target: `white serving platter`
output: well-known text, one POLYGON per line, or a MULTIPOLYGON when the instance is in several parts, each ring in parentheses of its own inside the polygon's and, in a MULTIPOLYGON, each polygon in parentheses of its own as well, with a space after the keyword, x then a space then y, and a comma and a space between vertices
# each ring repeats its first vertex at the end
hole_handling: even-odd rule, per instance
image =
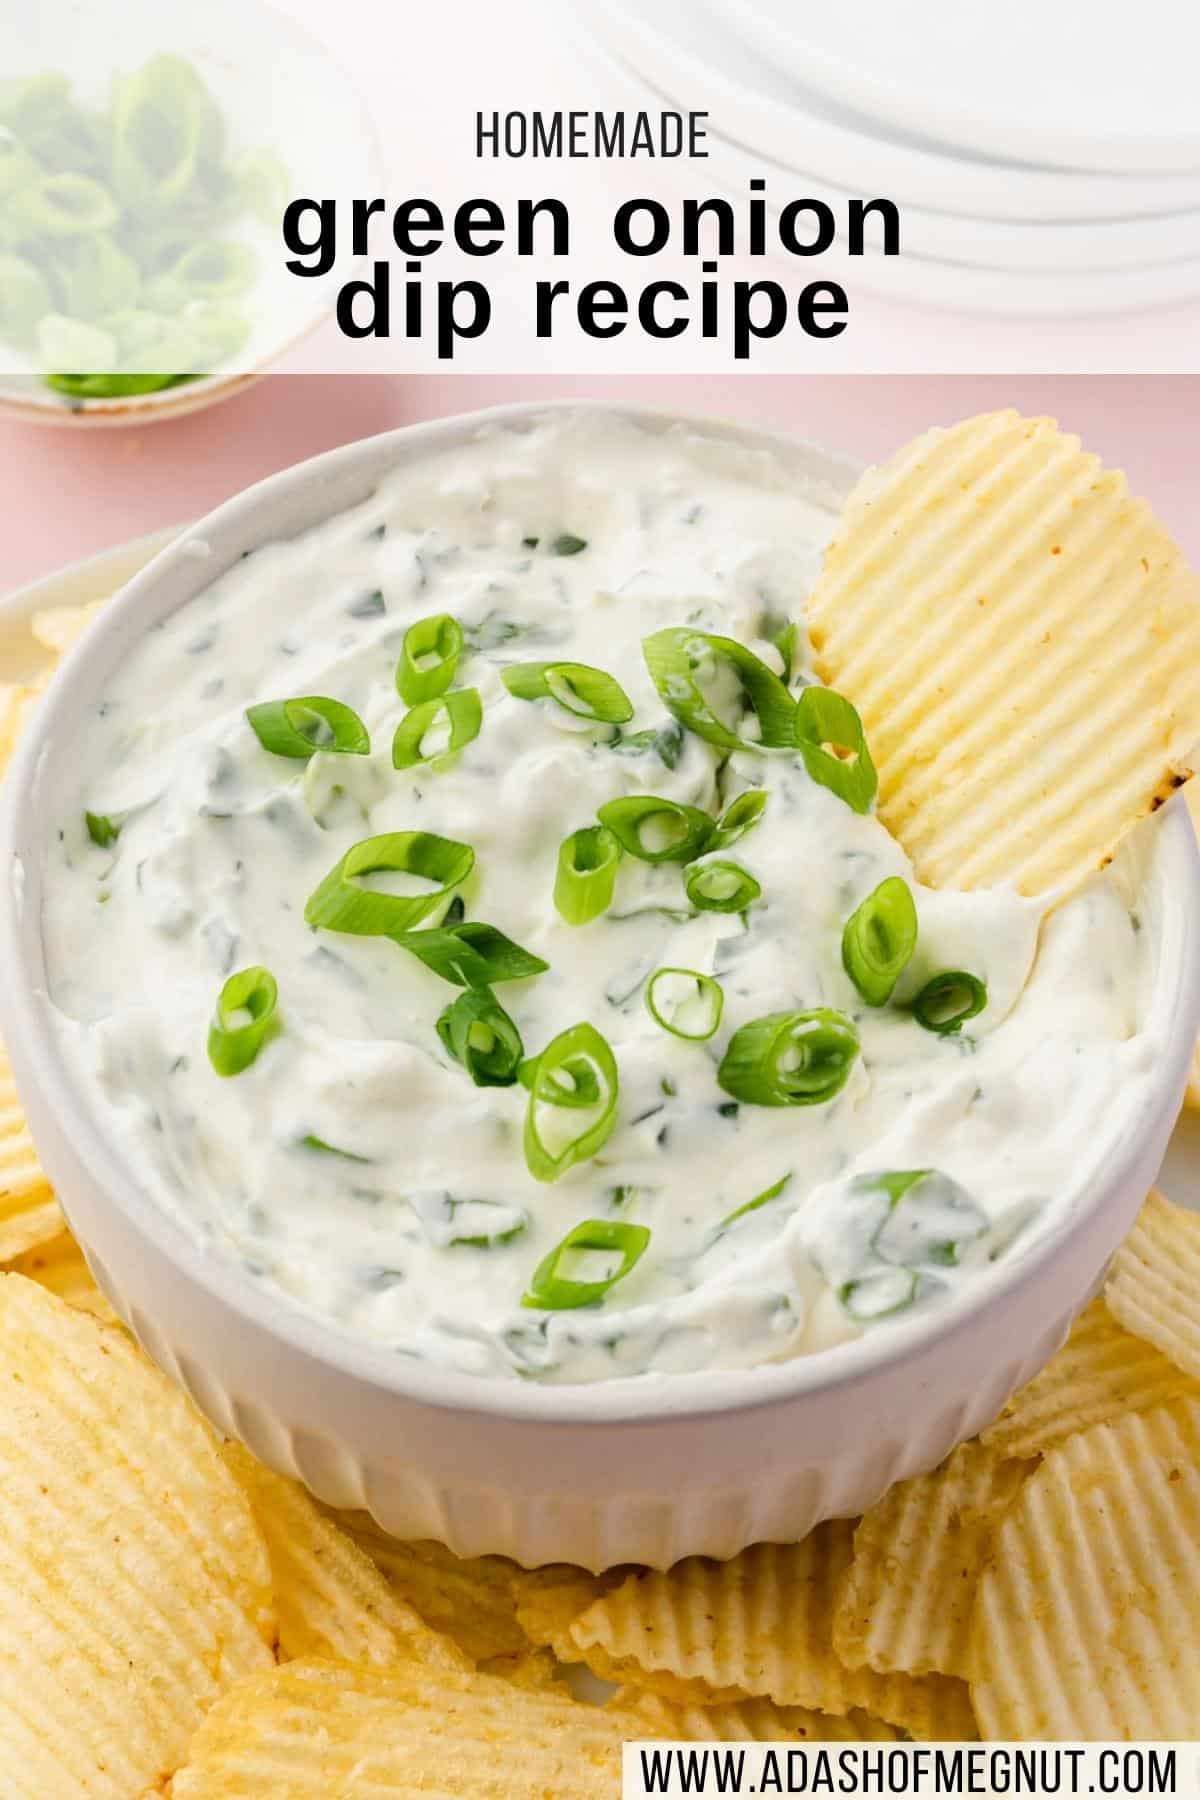
POLYGON ((741 19, 723 0, 589 0, 582 17, 590 33, 680 107, 708 110, 713 128, 792 169, 806 170, 857 193, 902 196, 907 203, 977 218, 1040 222, 1119 219, 1184 211, 1200 205, 1200 172, 1136 175, 1064 170, 963 155, 933 141, 922 118, 910 134, 854 113, 786 72, 777 57, 765 57, 755 48, 741 19))
MULTIPOLYGON (((74 606, 109 597, 125 584, 184 528, 177 525, 109 549, 52 574, 0 599, 0 681, 27 680, 45 661, 45 654, 29 631, 30 622, 36 612, 58 606, 74 606)), ((1177 1124, 1164 1160, 1159 1184, 1177 1202, 1200 1210, 1200 1113, 1183 1112, 1177 1124)))
POLYGON ((1200 166, 1200 110, 1196 106, 1195 73, 1200 53, 1200 10, 1183 0, 1143 0, 1132 10, 1124 0, 1049 0, 997 9, 991 0, 923 0, 920 6, 897 6, 893 0, 859 0, 855 7, 821 5, 820 0, 718 0, 718 9, 796 80, 803 80, 839 102, 902 129, 921 132, 974 153, 1102 171, 1194 170, 1200 166))

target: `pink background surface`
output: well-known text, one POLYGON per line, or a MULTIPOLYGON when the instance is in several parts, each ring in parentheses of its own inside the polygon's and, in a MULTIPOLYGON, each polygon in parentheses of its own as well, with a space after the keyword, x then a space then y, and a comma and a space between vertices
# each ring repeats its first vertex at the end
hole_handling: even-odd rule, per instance
POLYGON ((694 378, 356 377, 275 375, 208 411, 146 427, 103 430, 18 424, 0 417, 0 464, 7 501, 0 541, 0 593, 159 527, 195 518, 246 485, 322 450, 411 421, 516 399, 582 395, 709 412, 766 424, 872 460, 930 425, 1002 405, 1055 415, 1105 458, 1125 468, 1135 489, 1151 500, 1195 562, 1200 563, 1200 517, 1196 485, 1200 376, 830 376, 694 378))

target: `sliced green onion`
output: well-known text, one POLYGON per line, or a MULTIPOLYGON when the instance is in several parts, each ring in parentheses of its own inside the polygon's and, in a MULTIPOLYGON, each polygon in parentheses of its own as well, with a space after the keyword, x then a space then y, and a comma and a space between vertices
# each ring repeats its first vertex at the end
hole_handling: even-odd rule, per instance
POLYGON ((218 997, 214 1019, 209 1031, 207 1048, 211 1064, 218 1075, 229 1078, 243 1071, 253 1063, 277 1025, 278 989, 275 978, 264 966, 253 966, 229 976, 218 997))
POLYGON ((84 818, 89 837, 93 843, 102 848, 110 848, 118 839, 127 815, 103 815, 85 811, 84 818))
POLYGON ((796 704, 779 677, 748 648, 726 637, 677 626, 660 631, 643 640, 643 653, 650 674, 663 701, 676 718, 691 732, 725 749, 773 747, 790 747, 794 744, 796 704), (755 713, 758 737, 746 738, 720 717, 704 688, 731 688, 728 698, 755 713), (707 674, 710 679, 702 684, 701 675, 707 674))
POLYGON ((574 534, 567 532, 562 532, 552 539, 549 547, 552 555, 563 557, 575 556, 588 548, 588 541, 574 534))
POLYGON ((700 809, 674 800, 648 795, 629 795, 607 802, 598 809, 597 817, 617 839, 622 850, 647 863, 688 862, 702 853, 710 841, 714 827, 713 819, 700 809))
POLYGON ((940 972, 928 981, 912 1002, 912 1010, 917 1022, 927 1029, 943 1035, 957 1032, 965 1022, 981 1013, 986 1006, 988 998, 986 984, 970 973, 955 970, 940 972))
POLYGON ((877 790, 877 774, 867 746, 860 717, 850 702, 832 690, 814 685, 803 690, 796 705, 795 739, 811 779, 833 791, 857 813, 868 813, 877 790))
POLYGON ((698 865, 685 872, 685 891, 689 901, 697 910, 721 913, 734 913, 743 911, 761 896, 761 885, 751 874, 735 862, 723 859, 715 859, 698 865))
POLYGON ((990 1230, 990 1219, 965 1188, 936 1169, 888 1172, 857 1178, 855 1189, 883 1191, 889 1199, 888 1213, 872 1239, 871 1248, 887 1263, 911 1268, 916 1266, 957 1267, 962 1247, 982 1237, 990 1230))
POLYGON ((416 622, 405 631, 395 677, 397 691, 410 707, 438 697, 448 689, 453 681, 464 646, 464 634, 457 620, 447 614, 437 614, 416 622))
POLYGON ((411 930, 468 877, 475 863, 474 851, 468 845, 427 832, 403 831, 366 838, 350 848, 311 895, 305 908, 305 921, 312 926, 359 935, 393 935, 411 930), (429 892, 399 895, 362 886, 370 875, 400 873, 436 884, 429 892))
POLYGON ((821 1008, 805 1011, 771 1013, 735 1031, 719 1067, 717 1078, 721 1088, 738 1100, 753 1104, 773 1106, 819 1104, 830 1100, 844 1087, 859 1049, 859 1039, 850 1019, 831 1009, 821 1008))
POLYGON ((419 703, 408 712, 398 726, 393 739, 392 759, 395 769, 403 769, 425 762, 435 768, 441 766, 479 735, 483 716, 480 696, 476 688, 463 688, 419 703), (447 733, 445 742, 427 752, 423 740, 439 726, 444 718, 447 733))
POLYGON ((611 904, 621 852, 620 843, 612 831, 602 825, 578 829, 560 844, 553 898, 556 908, 565 921, 573 926, 585 924, 602 914, 611 904))
POLYGON ((701 972, 675 967, 662 967, 652 975, 646 989, 646 1006, 657 1024, 674 1036, 687 1041, 704 1041, 713 1036, 719 1026, 724 1003, 723 990, 715 980, 701 972))
POLYGON ((482 921, 465 921, 396 934, 395 940, 399 946, 415 955, 434 972, 454 984, 469 988, 488 988, 498 983, 528 978, 546 971, 550 966, 545 960, 522 948, 497 928, 482 921))
POLYGON ((920 1282, 920 1276, 907 1268, 884 1267, 846 1283, 839 1289, 838 1298, 847 1315, 860 1322, 870 1322, 907 1309, 916 1298, 920 1282))
POLYGON ((799 639, 799 627, 795 621, 788 621, 770 633, 770 640, 778 651, 783 662, 783 678, 785 685, 790 685, 797 672, 797 646, 799 639))
POLYGON ((856 1192, 880 1191, 886 1195, 892 1209, 915 1186, 933 1172, 929 1169, 881 1172, 856 1178, 853 1186, 856 1192))
POLYGON ((728 848, 745 836, 760 820, 767 806, 768 795, 765 790, 750 789, 732 801, 719 818, 708 848, 713 851, 728 848))
POLYGON ((307 761, 318 752, 365 755, 371 751, 369 734, 358 715, 350 708, 335 700, 320 696, 306 696, 298 698, 258 704, 246 709, 246 718, 264 748, 273 754, 307 761))
MULTIPOLYGON (((547 1074, 541 1096, 544 1103, 573 1108, 582 1108, 597 1105, 601 1091, 600 1082, 593 1064, 581 1055, 568 1058, 547 1074)), ((535 1056, 526 1059, 517 1070, 518 1079, 528 1090, 532 1091, 540 1058, 535 1056)))
POLYGON ((67 238, 110 229, 120 221, 120 210, 109 190, 92 178, 71 172, 53 174, 39 173, 30 184, 6 196, 6 204, 17 241, 38 237, 67 238))
POLYGON ((476 1087, 507 1086, 514 1084, 523 1056, 523 1045, 518 1028, 489 988, 467 988, 442 1012, 437 1021, 438 1034, 448 1053, 465 1068, 476 1087))
POLYGON ((527 701, 551 699, 567 712, 580 719, 618 725, 633 717, 633 707, 620 684, 606 672, 588 665, 569 662, 531 662, 507 665, 500 672, 505 686, 514 697, 527 701))
POLYGON ((677 720, 672 719, 659 728, 650 728, 628 734, 618 734, 609 747, 619 755, 638 756, 652 752, 656 753, 667 768, 673 770, 678 766, 683 751, 683 729, 677 720))
POLYGON ((842 935, 842 961, 847 974, 867 1004, 878 1007, 886 1004, 915 950, 918 937, 918 916, 910 888, 901 877, 889 877, 879 884, 847 920, 842 935))
POLYGON ((774 1184, 727 1215, 720 1223, 718 1230, 723 1231, 743 1217, 760 1209, 782 1195, 789 1185, 793 1177, 791 1170, 774 1184))
POLYGON ((529 1218, 524 1209, 501 1202, 465 1197, 461 1199, 445 1192, 409 1196, 409 1202, 431 1243, 442 1249, 460 1246, 488 1249, 513 1242, 528 1228, 529 1218))
POLYGON ((307 1134, 298 1140, 300 1147, 316 1153, 326 1155, 359 1164, 369 1164, 372 1158, 336 1146, 313 1134, 307 1134))
POLYGON ((604 1144, 615 1127, 619 1087, 617 1064, 608 1042, 589 1023, 580 1023, 559 1034, 539 1056, 533 1075, 524 1136, 525 1159, 531 1174, 538 1180, 552 1182, 580 1162, 592 1157, 604 1144), (570 1077, 569 1085, 578 1087, 577 1070, 584 1069, 596 1084, 596 1098, 589 1110, 597 1115, 573 1136, 566 1136, 562 1126, 562 1112, 577 1110, 573 1105, 564 1107, 561 1095, 564 1074, 570 1077), (547 1122, 553 1142, 547 1142, 540 1113, 547 1106, 554 1110, 547 1122))
POLYGON ((539 1264, 522 1299, 522 1306, 551 1311, 572 1309, 597 1303, 636 1266, 649 1244, 651 1235, 648 1228, 625 1221, 609 1220, 587 1220, 573 1228, 539 1264), (563 1263, 572 1256, 589 1252, 614 1253, 620 1257, 618 1267, 601 1279, 579 1280, 559 1273, 563 1263))

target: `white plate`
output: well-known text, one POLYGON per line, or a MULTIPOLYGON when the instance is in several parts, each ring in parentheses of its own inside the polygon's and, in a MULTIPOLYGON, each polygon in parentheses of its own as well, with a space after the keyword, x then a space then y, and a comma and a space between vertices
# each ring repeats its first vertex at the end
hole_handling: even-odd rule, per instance
POLYGON ((968 159, 917 137, 897 140, 876 123, 861 120, 792 82, 776 60, 760 59, 741 30, 710 14, 697 0, 589 0, 583 16, 590 30, 680 107, 708 110, 712 127, 787 166, 812 171, 860 194, 903 194, 909 203, 982 218, 1042 221, 1109 219, 1167 213, 1200 206, 1200 174, 1141 177, 1076 173, 968 159))
POLYGON ((1200 54, 1200 8, 1184 0, 1048 0, 996 7, 992 0, 921 0, 920 5, 897 5, 894 0, 858 0, 854 6, 823 5, 822 0, 720 0, 724 14, 792 76, 871 116, 960 146, 971 152, 1092 170, 1193 170, 1200 166, 1200 114, 1195 93, 1200 54))
MULTIPOLYGON (((1167 216, 1053 224, 977 219, 911 206, 889 189, 901 212, 902 254, 978 268, 1033 272, 1078 273, 1082 271, 1147 270, 1200 258, 1200 210, 1167 216)), ((777 207, 798 194, 826 200, 839 220, 846 220, 851 193, 818 177, 793 170, 710 130, 708 167, 729 186, 745 189, 751 176, 767 178, 766 200, 777 207)))
MULTIPOLYGON (((160 51, 194 60, 227 119, 233 150, 260 148, 272 150, 283 163, 292 192, 343 195, 375 192, 376 142, 359 93, 328 49, 264 0, 188 0, 164 7, 159 0, 122 0, 119 6, 95 4, 95 0, 38 0, 37 4, 5 11, 3 59, 5 77, 19 77, 50 69, 64 72, 82 101, 102 106, 114 71, 132 71, 160 51)), ((260 278, 244 304, 254 334, 227 370, 198 381, 145 395, 81 401, 58 395, 24 372, 20 357, 0 355, 0 403, 31 417, 71 423, 144 423, 150 418, 174 416, 227 397, 319 323, 327 310, 329 289, 323 281, 297 281, 282 265, 275 226, 240 221, 234 235, 250 243, 259 255, 260 278)))
MULTIPOLYGON (((916 254, 906 233, 903 255, 887 258, 871 251, 853 259, 836 245, 819 260, 822 277, 839 280, 852 291, 865 290, 893 300, 963 312, 1016 316, 1085 318, 1134 311, 1200 296, 1200 254, 1156 265, 1140 264, 1117 270, 1040 270, 976 265, 916 254)), ((697 194, 697 168, 707 170, 704 191, 746 203, 748 177, 770 171, 768 162, 714 135, 707 164, 689 164, 676 178, 697 194)), ((596 42, 583 48, 604 65, 604 94, 633 108, 660 105, 663 97, 642 76, 596 42)), ((801 178, 784 171, 780 178, 793 196, 801 178)), ((775 267, 796 263, 780 250, 775 267)))
MULTIPOLYGON (((174 526, 110 549, 53 574, 0 599, 0 680, 27 680, 45 661, 45 654, 29 633, 29 621, 36 612, 58 606, 78 605, 111 596, 181 532, 183 526, 174 526)), ((1200 1210, 1200 1115, 1185 1111, 1177 1124, 1164 1159, 1159 1184, 1174 1201, 1200 1210)))

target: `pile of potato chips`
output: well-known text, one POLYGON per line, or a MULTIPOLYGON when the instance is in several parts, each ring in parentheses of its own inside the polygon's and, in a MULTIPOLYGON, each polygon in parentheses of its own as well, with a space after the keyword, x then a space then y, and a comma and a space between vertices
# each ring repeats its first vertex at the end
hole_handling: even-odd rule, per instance
MULTIPOLYGON (((726 1564, 691 1558, 670 1570, 521 1569, 498 1556, 461 1560, 434 1543, 398 1543, 364 1514, 335 1514, 213 1431, 127 1336, 92 1280, 38 1164, 6 1062, 0 1053, 0 1789, 14 1800, 215 1800, 477 1795, 482 1800, 617 1800, 622 1741, 639 1738, 813 1741, 1200 1738, 1200 1219, 1152 1193, 1107 1282, 1059 1354, 985 1432, 931 1473, 894 1487, 862 1520, 826 1522, 798 1544, 753 1546, 726 1564), (606 1703, 577 1698, 583 1669, 611 1686, 606 1703)), ((913 446, 853 498, 812 603, 818 668, 859 700, 881 767, 881 811, 930 879, 995 880, 995 851, 1030 893, 1086 874, 1182 776, 1177 753, 1196 713, 1199 661, 1181 673, 1177 643, 1197 637, 1194 584, 1148 512, 1047 423, 1003 413, 913 446), (1120 783, 1101 781, 1110 715, 1054 709, 1064 656, 1056 633, 1082 609, 1098 625, 1139 608, 1144 631, 1128 650, 1139 739, 1120 783), (1047 713, 1082 749, 1091 789, 1019 795, 1021 768, 1043 767, 1047 713), (975 795, 959 755, 992 705, 1003 705, 1013 740, 1000 773, 975 795), (1012 594, 1035 594, 1046 618, 1044 667, 1027 668, 1004 651, 1012 594), (887 739, 907 692, 919 692, 934 754, 912 732, 887 739), (912 669, 894 653, 899 606, 924 654, 912 669), (1020 493, 1043 500, 1012 547, 1020 493), (1177 690, 1146 718, 1147 678, 1177 690), (885 659, 867 651, 887 623, 885 659), (966 676, 993 671, 991 691, 966 676)), ((31 688, 0 687, 0 773, 44 680, 31 688)), ((56 657, 83 627, 90 608, 39 618, 34 635, 56 657)))
POLYGON ((528 1572, 498 1556, 460 1560, 438 1545, 389 1539, 365 1514, 337 1515, 215 1433, 115 1323, 65 1231, 24 1252, 0 1278, 0 1793, 29 1800, 124 1799, 168 1792, 180 1800, 472 1793, 501 1800, 618 1796, 621 1742, 639 1738, 804 1741, 1189 1738, 1200 1732, 1200 1221, 1153 1193, 1100 1298, 1081 1317, 1064 1349, 985 1432, 931 1473, 895 1487, 859 1521, 829 1521, 796 1545, 756 1545, 725 1564, 692 1558, 665 1572, 621 1568, 599 1576, 563 1564, 528 1572), (616 1687, 604 1705, 577 1699, 576 1665, 616 1687))

